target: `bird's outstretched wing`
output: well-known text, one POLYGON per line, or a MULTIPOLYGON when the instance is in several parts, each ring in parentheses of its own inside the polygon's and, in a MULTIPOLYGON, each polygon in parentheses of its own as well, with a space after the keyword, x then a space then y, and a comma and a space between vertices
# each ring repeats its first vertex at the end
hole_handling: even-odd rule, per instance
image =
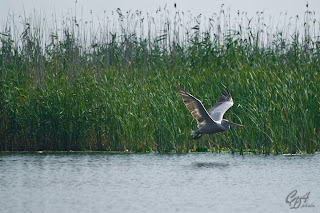
POLYGON ((227 89, 224 89, 218 101, 208 112, 213 121, 218 122, 216 123, 221 123, 224 114, 232 105, 233 107, 233 100, 230 93, 227 89))
POLYGON ((181 96, 187 108, 194 118, 195 119, 196 119, 198 124, 198 128, 200 128, 205 125, 209 123, 214 123, 214 122, 211 118, 201 102, 201 101, 196 98, 190 94, 181 89, 178 89, 177 91, 181 96))

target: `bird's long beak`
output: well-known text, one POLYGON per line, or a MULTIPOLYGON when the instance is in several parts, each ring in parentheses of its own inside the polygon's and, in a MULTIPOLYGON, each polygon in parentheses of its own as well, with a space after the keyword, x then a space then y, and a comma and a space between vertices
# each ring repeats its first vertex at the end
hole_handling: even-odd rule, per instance
POLYGON ((244 125, 239 124, 228 121, 227 120, 227 124, 231 125, 229 126, 240 127, 244 127, 244 125))

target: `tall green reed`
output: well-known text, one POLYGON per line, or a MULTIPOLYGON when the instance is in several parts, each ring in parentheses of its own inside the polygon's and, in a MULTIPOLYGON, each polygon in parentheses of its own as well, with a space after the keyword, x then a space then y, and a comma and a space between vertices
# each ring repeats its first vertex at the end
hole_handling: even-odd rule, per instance
POLYGON ((99 27, 95 29, 94 22, 86 22, 77 17, 67 16, 59 28, 57 23, 48 26, 49 20, 39 17, 24 18, 21 23, 13 20, 9 21, 1 32, 0 55, 1 78, 0 103, 0 150, 102 150, 147 152, 151 151, 164 152, 186 152, 204 147, 214 151, 228 150, 232 152, 281 153, 315 152, 319 150, 319 72, 319 23, 314 14, 307 9, 304 18, 304 28, 293 29, 287 26, 298 25, 299 19, 290 19, 281 29, 278 25, 275 30, 265 23, 266 18, 263 13, 257 13, 257 17, 251 19, 243 13, 238 13, 236 21, 232 21, 229 14, 222 7, 220 12, 209 17, 199 16, 194 17, 189 13, 160 9, 154 14, 144 14, 139 11, 123 13, 120 9, 111 17, 99 22, 99 27), (244 124, 245 128, 205 137, 194 142, 189 135, 190 130, 196 128, 196 124, 175 91, 176 84, 180 86, 201 99, 207 108, 211 107, 217 99, 223 86, 227 86, 232 93, 235 104, 225 115, 228 119, 244 124))

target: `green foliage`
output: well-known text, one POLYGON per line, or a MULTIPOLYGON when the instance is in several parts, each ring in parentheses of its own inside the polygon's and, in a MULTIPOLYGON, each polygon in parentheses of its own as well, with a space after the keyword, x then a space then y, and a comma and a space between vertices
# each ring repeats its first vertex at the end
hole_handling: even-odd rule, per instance
POLYGON ((48 31, 44 25, 37 26, 25 20, 22 33, 15 36, 13 32, 14 23, 9 24, 0 34, 0 151, 29 150, 100 150, 146 152, 152 151, 163 152, 187 152, 191 150, 203 150, 240 152, 271 153, 292 153, 303 152, 312 153, 319 150, 320 132, 320 75, 320 44, 319 35, 311 36, 308 30, 313 27, 319 31, 319 24, 311 19, 308 10, 306 14, 305 35, 294 32, 289 39, 283 36, 286 32, 278 32, 271 35, 272 40, 263 38, 263 30, 258 28, 264 24, 258 22, 256 29, 252 24, 223 31, 219 30, 220 22, 215 27, 209 24, 203 29, 200 22, 194 26, 184 26, 187 30, 185 35, 179 34, 179 17, 174 17, 173 22, 168 18, 162 22, 152 22, 153 17, 148 17, 148 30, 141 27, 144 23, 140 13, 124 16, 119 9, 118 13, 119 19, 115 23, 120 26, 120 33, 108 26, 97 36, 93 31, 89 36, 89 44, 87 32, 80 27, 75 18, 69 21, 62 31, 50 31, 50 37, 46 42, 43 33, 48 31), (199 98, 207 108, 211 107, 218 98, 223 86, 227 86, 233 96, 235 104, 226 114, 226 118, 245 125, 245 128, 236 129, 220 134, 205 136, 194 142, 188 133, 197 126, 174 88, 178 85, 199 98), (151 37, 160 30, 161 35, 151 37))

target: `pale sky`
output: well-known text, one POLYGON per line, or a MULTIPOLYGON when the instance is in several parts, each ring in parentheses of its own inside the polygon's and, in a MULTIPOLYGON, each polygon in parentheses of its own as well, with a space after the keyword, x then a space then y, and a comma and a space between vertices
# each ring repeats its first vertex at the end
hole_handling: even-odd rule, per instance
MULTIPOLYGON (((34 9, 49 16, 53 13, 57 15, 64 14, 71 10, 74 12, 75 8, 79 11, 83 10, 83 14, 86 16, 91 12, 96 16, 104 15, 103 14, 105 10, 108 14, 120 7, 122 11, 132 10, 155 11, 159 6, 163 6, 167 4, 168 8, 173 8, 174 3, 176 3, 179 10, 184 11, 190 10, 195 15, 202 13, 203 14, 211 14, 219 11, 221 5, 225 3, 225 8, 230 8, 232 13, 238 10, 248 12, 249 15, 253 16, 256 11, 264 11, 265 13, 278 14, 281 12, 288 12, 289 16, 302 15, 306 8, 306 0, 130 0, 76 0, 63 0, 0 0, 0 19, 6 18, 9 11, 15 14, 20 14, 25 12, 28 16, 34 9)), ((320 14, 320 0, 308 0, 310 10, 320 14)))
MULTIPOLYGON (((256 18, 256 12, 264 11, 264 23, 271 26, 286 26, 288 18, 299 15, 299 21, 298 28, 303 29, 303 16, 306 10, 306 0, 130 0, 41 0, 0 0, 0 32, 6 25, 8 17, 16 23, 21 21, 24 17, 29 18, 36 11, 37 17, 45 17, 47 21, 54 16, 54 23, 61 24, 67 15, 73 17, 75 16, 83 21, 89 21, 93 20, 94 23, 100 23, 99 20, 103 20, 106 16, 110 17, 111 13, 119 8, 124 12, 129 10, 133 11, 138 10, 150 13, 153 18, 157 8, 166 6, 171 11, 177 10, 186 12, 189 10, 193 17, 201 14, 207 17, 211 17, 213 13, 219 13, 222 4, 224 4, 224 11, 231 16, 231 20, 236 16, 238 11, 247 13, 246 17, 251 18, 256 18), (7 15, 14 14, 14 19, 7 15), (286 17, 283 16, 284 12, 288 14, 286 17), (19 19, 18 15, 22 15, 22 18, 19 19), (176 2, 177 8, 173 8, 176 2), (282 16, 279 15, 282 11, 282 16)), ((320 0, 308 0, 309 8, 310 11, 315 11, 315 17, 318 23, 320 22, 320 0)), ((290 34, 295 29, 291 27, 290 30, 284 30, 290 34)), ((55 25, 49 23, 50 27, 55 27, 55 25)), ((22 25, 14 25, 22 27, 22 25)))

